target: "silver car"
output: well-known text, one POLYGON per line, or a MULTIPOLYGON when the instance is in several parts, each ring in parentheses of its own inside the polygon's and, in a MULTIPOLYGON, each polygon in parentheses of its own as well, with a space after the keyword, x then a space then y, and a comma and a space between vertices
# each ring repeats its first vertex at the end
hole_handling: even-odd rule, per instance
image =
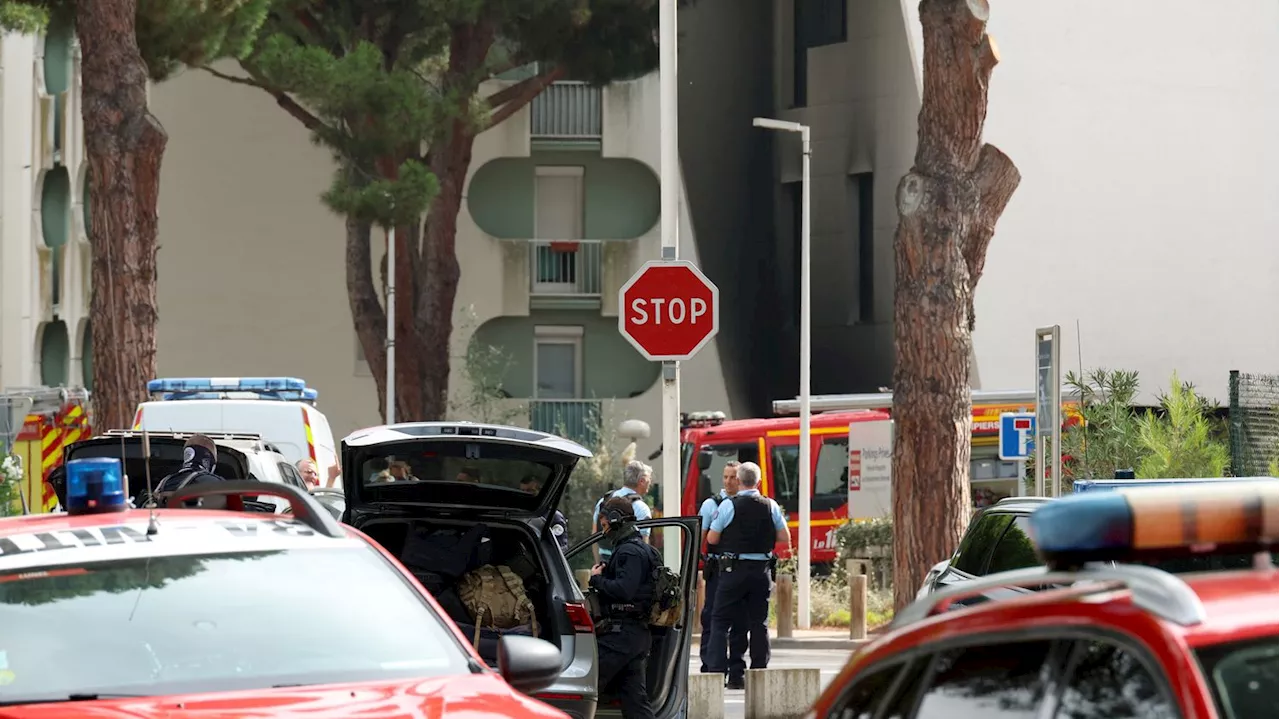
MULTIPOLYGON (((453 587, 460 575, 483 564, 505 565, 523 579, 538 622, 522 630, 558 645, 562 655, 562 669, 557 682, 533 695, 579 719, 621 716, 617 700, 598 693, 597 648, 594 623, 568 561, 578 554, 591 552, 600 537, 594 536, 562 553, 549 525, 576 463, 592 456, 583 446, 559 437, 522 428, 461 422, 395 424, 357 431, 344 439, 341 447, 345 500, 343 521, 368 535, 397 557, 442 604, 485 659, 494 664, 499 635, 491 629, 476 629, 453 587), (540 487, 535 494, 521 490, 520 485, 540 487)), ((687 705, 687 677, 694 603, 686 600, 683 620, 671 628, 653 627, 654 642, 648 665, 648 684, 656 715, 665 719, 685 717, 687 705)), ((637 526, 657 529, 649 536, 680 544, 680 571, 685 597, 694 597, 700 521, 696 516, 649 520, 637 526)))

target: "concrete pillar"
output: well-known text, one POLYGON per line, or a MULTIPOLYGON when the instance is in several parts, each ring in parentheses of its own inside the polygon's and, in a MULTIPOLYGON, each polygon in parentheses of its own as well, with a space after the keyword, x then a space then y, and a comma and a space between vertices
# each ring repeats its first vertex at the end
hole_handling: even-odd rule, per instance
POLYGON ((775 614, 777 625, 777 638, 791 638, 793 634, 794 619, 793 615, 794 581, 790 574, 777 574, 774 596, 775 600, 775 614))
POLYGON ((689 675, 688 688, 688 705, 687 716, 691 718, 704 719, 724 719, 724 675, 716 673, 697 673, 689 675))
POLYGON ((867 578, 864 574, 849 576, 850 598, 850 639, 855 640, 865 639, 867 635, 866 611, 867 603, 867 578))
POLYGON ((804 716, 821 692, 821 679, 820 670, 816 668, 775 669, 747 670, 745 680, 745 719, 798 719, 804 716))

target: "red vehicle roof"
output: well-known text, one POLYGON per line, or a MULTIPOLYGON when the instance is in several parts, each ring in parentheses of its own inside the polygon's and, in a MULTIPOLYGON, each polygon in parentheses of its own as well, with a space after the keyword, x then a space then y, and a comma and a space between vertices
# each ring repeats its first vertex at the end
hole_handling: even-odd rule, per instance
MULTIPOLYGON (((1280 570, 1270 569, 1229 571, 1180 576, 1202 601, 1207 620, 1197 625, 1181 626, 1135 605, 1127 588, 1100 592, 1097 588, 1075 587, 1029 593, 1006 600, 992 601, 941 613, 882 635, 856 652, 815 703, 821 717, 862 669, 921 646, 968 636, 1086 625, 1132 636, 1151 651, 1163 666, 1176 661, 1179 647, 1196 648, 1228 642, 1276 636, 1280 627, 1280 570)), ((1183 701, 1200 701, 1204 698, 1182 696, 1183 701)), ((1190 688, 1178 688, 1184 695, 1190 688)))
MULTIPOLYGON (((717 425, 689 427, 685 432, 707 435, 761 436, 769 432, 793 430, 798 431, 800 426, 799 416, 787 416, 785 417, 759 418, 727 420, 717 425)), ((879 410, 853 410, 829 412, 811 415, 811 427, 826 427, 847 425, 852 422, 862 421, 885 420, 890 418, 889 413, 879 410)))

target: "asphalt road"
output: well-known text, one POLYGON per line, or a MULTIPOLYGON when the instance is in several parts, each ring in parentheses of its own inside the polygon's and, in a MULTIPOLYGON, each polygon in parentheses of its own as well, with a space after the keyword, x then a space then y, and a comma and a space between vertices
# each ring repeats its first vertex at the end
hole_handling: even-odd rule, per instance
MULTIPOLYGON (((777 649, 772 652, 770 668, 819 668, 824 688, 834 677, 843 666, 849 655, 850 651, 785 649, 777 649)), ((740 690, 726 691, 725 719, 741 719, 744 715, 744 692, 740 690)), ((695 645, 690 665, 690 674, 697 673, 700 663, 695 645)))

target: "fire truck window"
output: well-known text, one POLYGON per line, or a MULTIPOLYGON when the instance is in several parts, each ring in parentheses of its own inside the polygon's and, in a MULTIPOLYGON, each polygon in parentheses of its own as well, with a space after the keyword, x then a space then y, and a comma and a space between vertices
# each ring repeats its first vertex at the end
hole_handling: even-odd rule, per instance
POLYGON ((722 480, 725 466, 731 461, 759 463, 759 453, 757 444, 752 443, 736 444, 704 445, 703 451, 709 450, 713 453, 710 467, 699 475, 699 504, 714 493, 718 494, 723 487, 722 480))
POLYGON ((770 480, 773 497, 784 510, 789 513, 794 513, 798 511, 798 494, 799 448, 796 444, 788 446, 775 446, 772 450, 772 472, 770 480))
POLYGON ((815 472, 811 509, 819 511, 829 511, 846 504, 849 495, 848 474, 849 459, 848 450, 848 436, 824 437, 818 454, 815 472))

